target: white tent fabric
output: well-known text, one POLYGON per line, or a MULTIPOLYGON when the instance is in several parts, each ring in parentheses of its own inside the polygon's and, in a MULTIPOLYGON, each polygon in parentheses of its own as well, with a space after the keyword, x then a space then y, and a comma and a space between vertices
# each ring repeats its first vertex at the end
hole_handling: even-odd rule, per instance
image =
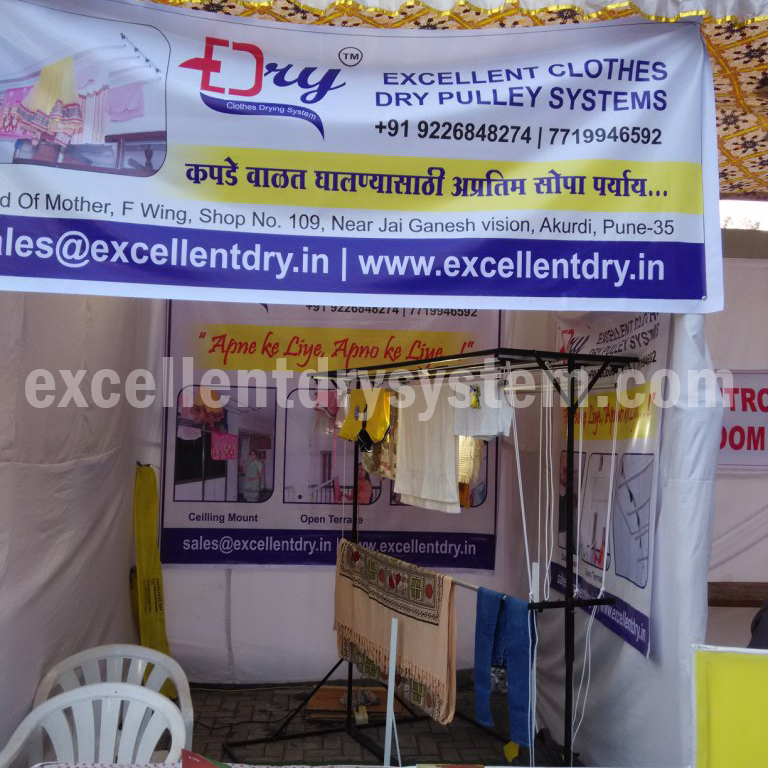
MULTIPOLYGON (((759 472, 720 473, 717 491, 717 515, 712 544, 712 567, 710 578, 714 581, 765 581, 768 576, 768 499, 765 473, 759 472)), ((768 283, 768 261, 748 259, 728 259, 725 264, 725 284, 729 296, 738 297, 723 313, 714 315, 705 322, 715 367, 736 370, 768 370, 768 335, 763 331, 768 325, 768 305, 765 299, 765 287, 768 283)))
MULTIPOLYGON (((684 402, 666 413, 666 441, 655 581, 653 653, 648 661, 597 623, 593 630, 593 663, 592 684, 581 740, 591 746, 585 756, 595 764, 662 766, 686 765, 689 761, 691 716, 688 681, 690 644, 704 641, 709 534, 720 409, 691 410, 684 402)), ((317 679, 337 660, 332 629, 332 569, 205 569, 176 566, 164 568, 170 645, 186 665, 192 679, 231 682, 317 679), (304 605, 302 616, 291 607, 304 605), (281 601, 272 598, 279 590, 281 601)), ((512 445, 506 442, 502 447, 498 554, 496 574, 464 573, 460 578, 524 596, 527 589, 512 445)), ((557 739, 562 737, 562 620, 551 616, 543 621, 540 661, 540 724, 548 725, 557 739)), ((675 319, 671 367, 681 372, 709 365, 700 317, 688 316, 675 319)), ((508 313, 505 318, 505 344, 521 346, 551 346, 555 324, 550 316, 537 313, 508 313)), ((458 590, 458 667, 472 667, 474 594, 458 590)), ((520 421, 521 445, 528 468, 535 464, 538 448, 538 416, 532 408, 520 421)), ((578 648, 583 648, 587 615, 579 617, 578 648)), ((526 507, 535 515, 535 498, 530 493, 526 507)))
MULTIPOLYGON (((768 484, 765 472, 719 472, 716 494, 716 513, 712 544, 710 581, 768 581, 768 484)), ((763 330, 768 327, 768 304, 765 299, 765 287, 768 283, 768 261, 760 259, 728 258, 723 265, 726 297, 739 297, 726 302, 725 311, 706 318, 706 329, 715 367, 736 370, 768 370, 768 335, 763 330)), ((757 609, 751 608, 710 608, 707 642, 718 644, 744 646, 750 638, 749 625, 757 609)))
MULTIPOLYGON (((147 410, 62 408, 36 410, 25 402, 23 387, 27 373, 36 367, 95 370, 108 366, 124 377, 136 365, 161 373, 165 314, 161 302, 6 294, 0 304, 0 351, 8 362, 0 374, 8 396, 0 404, 0 631, 3 657, 15 661, 0 668, 0 742, 6 737, 29 708, 35 686, 46 667, 71 652, 96 643, 135 639, 128 603, 127 576, 131 560, 133 458, 158 463, 160 453, 159 404, 147 410), (132 428, 142 429, 141 441, 133 441, 132 428)), ((593 631, 594 663, 588 709, 580 739, 591 745, 586 757, 597 764, 664 766, 686 764, 690 724, 687 678, 688 648, 704 634, 710 500, 719 413, 692 413, 684 403, 666 414, 665 469, 656 561, 653 654, 647 661, 596 623, 593 631)), ((227 683, 318 679, 336 659, 332 620, 332 568, 209 568, 165 567, 164 572, 170 649, 194 681, 227 683)), ((464 574, 465 579, 517 594, 527 593, 512 448, 507 442, 502 448, 497 572, 464 574)), ((555 617, 541 642, 540 719, 560 739, 562 634, 555 617)), ((552 346, 554 318, 536 313, 508 313, 505 318, 504 343, 521 346, 552 346)), ((707 365, 701 318, 677 318, 672 355, 676 369, 707 365)), ((474 594, 458 592, 459 667, 471 667, 474 630, 474 594)), ((538 431, 521 424, 522 447, 529 464, 538 453, 538 431)))
POLYGON ((65 389, 57 370, 112 368, 123 376, 132 368, 138 302, 133 301, 65 296, 3 294, 0 306, 0 455, 0 639, 0 744, 4 743, 30 707, 37 684, 48 667, 71 653, 104 642, 134 640, 127 585, 132 549, 132 483, 134 460, 130 407, 107 409, 70 406, 35 409, 25 401, 24 386, 27 374, 37 368, 49 368, 58 377, 57 403, 65 389))
MULTIPOLYGON (((678 405, 666 411, 663 424, 659 511, 656 536, 651 623, 651 657, 646 659, 595 621, 592 630, 592 671, 586 713, 575 747, 586 764, 637 766, 689 766, 691 741, 690 644, 703 641, 706 626, 707 576, 718 434, 722 413, 721 408, 692 408, 684 395, 678 405)), ((551 727, 556 738, 562 731, 563 650, 562 619, 545 614, 541 622, 539 710, 543 722, 551 727)), ((669 367, 685 378, 688 369, 700 370, 710 365, 703 333, 703 317, 687 315, 674 318, 669 367)), ((575 677, 577 684, 581 673, 587 614, 578 611, 575 677)))

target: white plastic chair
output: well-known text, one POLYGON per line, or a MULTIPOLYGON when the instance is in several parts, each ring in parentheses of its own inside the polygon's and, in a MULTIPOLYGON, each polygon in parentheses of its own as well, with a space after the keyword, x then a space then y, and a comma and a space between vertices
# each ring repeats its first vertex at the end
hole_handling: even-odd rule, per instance
POLYGON ((17 762, 27 747, 43 754, 45 741, 49 742, 53 761, 69 763, 92 763, 145 764, 151 761, 153 753, 167 731, 170 735, 170 746, 165 762, 179 762, 185 738, 185 726, 179 708, 166 697, 147 688, 125 683, 102 683, 95 685, 86 685, 54 696, 33 709, 23 720, 0 755, 0 768, 9 768, 17 762))
POLYGON ((158 651, 137 645, 127 644, 113 644, 94 647, 73 655, 59 662, 41 680, 34 698, 34 707, 38 706, 54 693, 73 690, 84 685, 91 685, 103 682, 125 682, 159 692, 167 680, 171 680, 177 690, 178 704, 185 726, 185 748, 192 750, 194 713, 188 680, 181 666, 171 657, 158 651), (146 674, 150 666, 151 672, 146 674))

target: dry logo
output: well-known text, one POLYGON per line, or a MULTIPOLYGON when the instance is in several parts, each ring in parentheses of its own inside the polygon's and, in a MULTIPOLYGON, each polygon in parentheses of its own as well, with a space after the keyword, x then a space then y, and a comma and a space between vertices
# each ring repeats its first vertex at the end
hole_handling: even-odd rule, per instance
POLYGON ((299 100, 305 104, 315 104, 320 101, 330 92, 344 87, 345 83, 337 82, 341 69, 331 68, 324 70, 314 66, 304 66, 267 60, 261 47, 254 43, 207 36, 205 40, 203 56, 188 59, 178 65, 182 68, 200 71, 200 91, 221 94, 233 97, 249 98, 259 95, 267 79, 277 88, 288 88, 299 91, 299 100))

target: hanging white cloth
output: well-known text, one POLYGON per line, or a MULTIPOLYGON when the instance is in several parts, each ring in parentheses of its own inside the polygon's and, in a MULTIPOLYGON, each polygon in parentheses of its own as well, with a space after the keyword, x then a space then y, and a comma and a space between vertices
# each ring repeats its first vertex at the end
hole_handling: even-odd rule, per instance
POLYGON ((493 439, 497 436, 509 436, 512 420, 513 407, 503 390, 503 381, 486 383, 479 389, 478 407, 473 407, 467 404, 463 407, 457 403, 455 410, 454 431, 455 435, 469 436, 487 440, 493 439), (492 388, 489 393, 486 388, 492 388))
POLYGON ((402 502, 414 506, 452 513, 460 513, 458 490, 458 439, 454 434, 454 407, 448 400, 450 393, 447 387, 440 387, 434 411, 428 419, 420 420, 418 415, 428 413, 426 396, 422 387, 414 386, 415 402, 408 407, 401 408, 398 417, 398 463, 395 481, 395 492, 399 494, 402 502))

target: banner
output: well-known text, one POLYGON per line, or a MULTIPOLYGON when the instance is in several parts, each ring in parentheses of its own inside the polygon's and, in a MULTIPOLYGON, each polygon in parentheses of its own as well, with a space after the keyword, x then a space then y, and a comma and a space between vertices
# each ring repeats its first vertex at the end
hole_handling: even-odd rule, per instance
POLYGON ((768 427, 768 371, 732 371, 732 386, 723 387, 724 406, 718 466, 721 470, 768 469, 768 452, 766 448, 766 431, 768 427))
MULTIPOLYGON (((670 317, 651 313, 619 317, 588 315, 576 321, 559 321, 559 342, 563 349, 585 354, 630 355, 640 358, 636 369, 643 378, 617 390, 617 371, 609 368, 580 407, 575 426, 574 491, 574 527, 576 539, 575 575, 580 598, 596 598, 603 587, 605 597, 614 597, 615 604, 598 607, 595 618, 645 655, 649 654, 653 548, 656 523, 657 485, 662 413, 658 400, 662 393, 661 380, 657 378, 666 365, 670 317)), ((566 446, 567 411, 561 407, 559 464, 558 526, 558 550, 550 571, 552 588, 565 591, 566 508, 566 446)))
POLYGON ((353 442, 341 438, 334 426, 339 409, 334 389, 324 394, 304 372, 315 372, 324 357, 330 370, 418 360, 499 347, 499 313, 474 310, 403 309, 313 305, 304 307, 172 302, 168 367, 163 514, 161 549, 163 563, 334 565, 338 539, 352 528, 354 479, 357 473, 360 540, 369 547, 416 564, 434 567, 493 569, 495 560, 497 441, 484 442, 477 479, 467 486, 460 515, 416 508, 400 503, 392 482, 373 471, 361 452, 356 468, 353 442))
POLYGON ((0 71, 0 272, 5 289, 198 299, 274 303, 348 304, 397 307, 584 309, 708 312, 722 309, 722 287, 713 88, 708 58, 695 21, 670 24, 636 21, 488 31, 381 31, 278 24, 126 2, 1 0, 0 71))

